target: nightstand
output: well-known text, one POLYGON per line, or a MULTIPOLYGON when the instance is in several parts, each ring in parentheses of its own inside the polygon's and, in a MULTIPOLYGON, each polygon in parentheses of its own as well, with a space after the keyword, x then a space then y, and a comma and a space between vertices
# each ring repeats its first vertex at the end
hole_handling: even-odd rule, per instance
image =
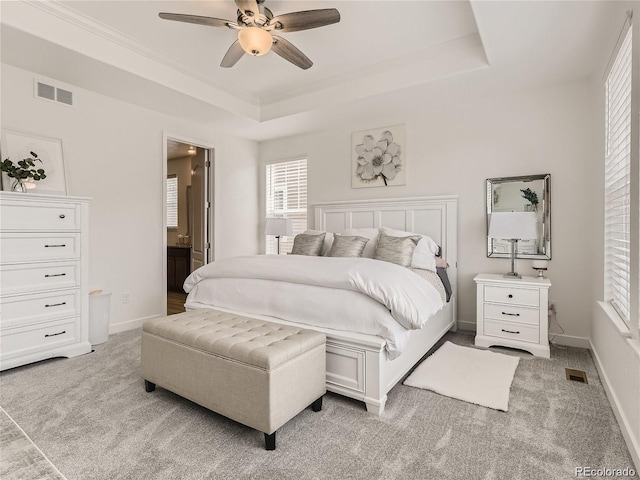
POLYGON ((548 294, 551 284, 548 279, 524 276, 520 279, 507 278, 500 274, 479 274, 474 279, 477 285, 477 332, 474 345, 485 347, 494 345, 510 347, 525 350, 536 356, 550 358, 550 352, 548 338, 548 294))

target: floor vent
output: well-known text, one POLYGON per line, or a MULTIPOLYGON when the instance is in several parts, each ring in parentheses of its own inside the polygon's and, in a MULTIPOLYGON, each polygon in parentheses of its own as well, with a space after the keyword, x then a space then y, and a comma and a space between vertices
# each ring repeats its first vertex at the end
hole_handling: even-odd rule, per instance
POLYGON ((567 368, 565 369, 566 373, 566 379, 571 381, 575 381, 581 383, 588 384, 588 382, 586 372, 567 368))
POLYGON ((36 81, 35 95, 39 98, 65 104, 71 106, 73 105, 73 92, 50 85, 42 82, 36 81))

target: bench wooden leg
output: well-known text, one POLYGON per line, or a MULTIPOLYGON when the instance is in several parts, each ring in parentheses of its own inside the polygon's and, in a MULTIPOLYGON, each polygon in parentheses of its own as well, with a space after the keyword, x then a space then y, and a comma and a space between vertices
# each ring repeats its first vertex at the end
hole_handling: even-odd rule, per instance
POLYGON ((276 432, 271 433, 273 434, 264 434, 265 438, 265 449, 269 451, 270 450, 275 450, 276 448, 276 432))
POLYGON ((321 397, 314 401, 311 406, 313 411, 316 412, 317 412, 321 411, 322 407, 322 402, 323 398, 321 395, 321 397))
POLYGON ((145 391, 148 392, 152 392, 155 390, 156 386, 156 384, 151 382, 147 380, 145 380, 145 391))

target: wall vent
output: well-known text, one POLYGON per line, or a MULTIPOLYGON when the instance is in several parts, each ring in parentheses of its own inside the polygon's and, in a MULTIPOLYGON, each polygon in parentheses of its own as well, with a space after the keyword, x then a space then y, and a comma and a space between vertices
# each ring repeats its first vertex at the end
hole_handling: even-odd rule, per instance
POLYGON ((72 92, 60 88, 56 88, 56 100, 59 102, 69 105, 73 105, 73 96, 72 92))
POLYGON ((35 96, 39 98, 60 103, 71 106, 73 105, 73 92, 38 81, 35 81, 35 96))
POLYGON ((581 383, 588 384, 588 382, 586 372, 583 371, 566 368, 565 367, 566 375, 566 379, 571 381, 575 381, 581 383))

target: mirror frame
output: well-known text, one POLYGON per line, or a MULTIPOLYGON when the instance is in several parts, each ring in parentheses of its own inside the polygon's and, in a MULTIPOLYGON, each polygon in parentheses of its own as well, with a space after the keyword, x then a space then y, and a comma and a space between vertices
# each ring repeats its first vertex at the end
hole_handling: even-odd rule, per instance
POLYGON ((533 175, 512 177, 492 178, 486 180, 486 221, 487 243, 487 256, 493 258, 510 258, 510 253, 506 253, 496 252, 494 246, 494 240, 488 236, 489 224, 489 216, 492 212, 494 200, 495 187, 506 183, 515 182, 529 182, 539 180, 543 180, 543 188, 542 197, 538 204, 538 212, 541 213, 538 227, 539 231, 539 238, 543 239, 542 253, 535 254, 518 252, 516 254, 516 258, 525 259, 551 259, 551 207, 550 184, 550 174, 533 175))

